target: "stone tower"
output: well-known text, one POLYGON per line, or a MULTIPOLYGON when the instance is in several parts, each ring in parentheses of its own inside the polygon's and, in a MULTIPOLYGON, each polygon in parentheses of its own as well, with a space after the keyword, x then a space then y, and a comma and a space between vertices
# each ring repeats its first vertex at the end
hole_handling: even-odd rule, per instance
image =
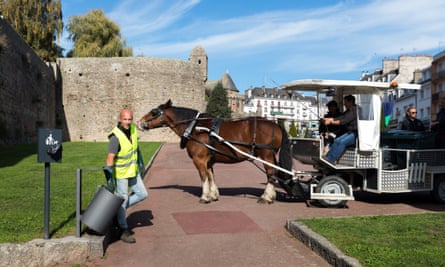
POLYGON ((193 48, 193 49, 189 57, 189 60, 191 63, 199 65, 199 69, 201 70, 203 82, 206 82, 208 79, 208 57, 206 52, 204 48, 198 45, 193 48))

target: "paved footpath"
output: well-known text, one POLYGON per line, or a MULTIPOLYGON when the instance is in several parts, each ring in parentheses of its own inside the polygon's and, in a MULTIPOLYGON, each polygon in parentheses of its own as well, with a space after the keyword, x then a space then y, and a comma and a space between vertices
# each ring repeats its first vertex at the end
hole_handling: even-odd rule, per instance
MULTIPOLYGON (((433 204, 427 194, 401 194, 385 196, 361 193, 356 196, 356 201, 348 201, 348 208, 332 209, 306 206, 303 202, 286 200, 283 191, 278 187, 279 199, 273 205, 258 205, 257 200, 264 190, 266 178, 264 174, 250 162, 234 164, 217 164, 214 169, 217 183, 220 190, 220 200, 209 204, 199 204, 201 189, 199 176, 192 162, 188 157, 186 151, 180 149, 178 144, 164 144, 150 168, 144 180, 149 194, 148 198, 128 210, 128 219, 138 241, 134 244, 127 244, 117 240, 115 236, 106 236, 106 255, 101 259, 95 259, 91 264, 97 266, 178 266, 189 267, 211 266, 215 267, 260 266, 330 266, 327 262, 288 233, 285 228, 286 220, 296 218, 417 213, 433 211, 445 211, 445 206, 433 204)), ((309 168, 295 163, 293 168, 298 169, 309 168)))

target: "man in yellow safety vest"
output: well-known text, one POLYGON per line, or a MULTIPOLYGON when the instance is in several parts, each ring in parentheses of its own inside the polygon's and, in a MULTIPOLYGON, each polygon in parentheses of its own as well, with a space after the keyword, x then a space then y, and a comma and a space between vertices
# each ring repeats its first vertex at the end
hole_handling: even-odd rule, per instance
POLYGON ((138 136, 136 127, 133 121, 133 113, 128 109, 124 109, 120 112, 118 125, 114 127, 109 135, 109 141, 108 152, 104 169, 106 175, 115 179, 116 186, 115 190, 124 200, 117 214, 117 224, 121 231, 120 239, 127 243, 135 243, 136 241, 131 230, 129 229, 126 217, 126 209, 131 206, 145 199, 148 195, 147 191, 143 183, 141 176, 139 163, 138 136), (130 186, 132 193, 129 195, 128 190, 130 186))

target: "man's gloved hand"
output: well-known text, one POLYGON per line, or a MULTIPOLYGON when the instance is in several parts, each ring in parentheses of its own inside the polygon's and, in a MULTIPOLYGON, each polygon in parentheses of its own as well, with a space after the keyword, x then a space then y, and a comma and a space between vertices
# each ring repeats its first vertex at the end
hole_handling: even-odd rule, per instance
POLYGON ((145 170, 145 165, 143 161, 142 155, 139 149, 138 150, 138 156, 137 165, 138 163, 139 172, 142 178, 144 178, 145 170))
POLYGON ((114 191, 113 171, 113 167, 111 166, 104 166, 103 169, 107 183, 108 188, 112 191, 114 191))
POLYGON ((112 166, 104 166, 103 169, 107 182, 108 181, 113 178, 113 171, 112 166))

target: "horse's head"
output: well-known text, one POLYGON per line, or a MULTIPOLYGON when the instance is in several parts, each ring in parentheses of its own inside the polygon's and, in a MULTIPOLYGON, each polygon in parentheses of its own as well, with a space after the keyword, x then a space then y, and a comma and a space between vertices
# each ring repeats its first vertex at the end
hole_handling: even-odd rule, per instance
POLYGON ((164 116, 165 110, 172 107, 172 103, 169 99, 165 104, 163 104, 158 107, 153 109, 148 113, 141 118, 137 123, 138 128, 142 130, 147 130, 161 127, 166 126, 166 122, 164 116))

